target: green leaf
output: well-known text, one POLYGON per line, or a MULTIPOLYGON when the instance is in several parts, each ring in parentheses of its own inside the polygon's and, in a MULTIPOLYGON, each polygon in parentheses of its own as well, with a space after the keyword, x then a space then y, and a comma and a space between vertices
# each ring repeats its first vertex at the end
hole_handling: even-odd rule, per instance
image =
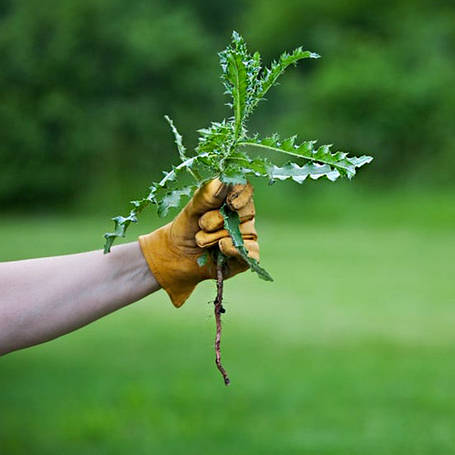
POLYGON ((348 157, 347 160, 349 161, 357 168, 369 163, 373 160, 373 157, 365 155, 363 155, 359 157, 348 157))
POLYGON ((284 180, 291 179, 300 184, 309 177, 315 180, 325 176, 331 181, 335 181, 341 174, 337 169, 332 169, 328 164, 308 163, 301 167, 295 163, 289 162, 285 166, 281 167, 273 165, 268 169, 269 175, 271 182, 278 180, 282 181, 284 180))
POLYGON ((229 149, 229 145, 232 141, 233 131, 233 125, 225 120, 221 122, 212 122, 208 128, 197 130, 200 134, 198 145, 196 148, 196 155, 206 154, 212 158, 207 161, 218 170, 217 163, 219 163, 220 157, 228 153, 229 149))
POLYGON ((233 107, 235 120, 234 135, 235 137, 239 137, 241 131, 246 105, 246 93, 247 85, 246 70, 240 56, 231 54, 229 57, 228 74, 229 80, 232 84, 233 107))
POLYGON ((247 262, 251 270, 257 273, 260 278, 266 281, 273 281, 273 279, 267 271, 259 265, 258 261, 248 256, 248 251, 244 245, 243 239, 240 230, 240 219, 237 212, 230 210, 228 206, 225 204, 219 209, 224 219, 224 227, 229 233, 232 239, 234 245, 239 252, 243 260, 247 262))
POLYGON ((232 96, 232 106, 234 113, 234 138, 238 138, 241 135, 246 105, 247 88, 248 84, 246 67, 244 63, 249 57, 243 38, 234 31, 232 39, 232 46, 219 54, 223 73, 222 78, 226 89, 226 93, 232 96))
POLYGON ((105 254, 109 252, 113 243, 116 238, 121 237, 125 237, 125 232, 129 225, 133 222, 137 222, 137 218, 136 218, 135 214, 129 213, 131 214, 127 217, 118 216, 111 219, 114 221, 114 232, 104 234, 105 241, 104 252, 105 254))
MULTIPOLYGON (((182 137, 176 128, 173 122, 168 115, 163 116, 168 122, 174 135, 175 139, 175 143, 177 147, 181 161, 187 160, 186 153, 186 149, 183 144, 183 139, 182 137)), ((189 167, 188 171, 192 176, 196 182, 201 183, 201 178, 199 174, 196 170, 189 167)))
MULTIPOLYGON (((187 159, 174 167, 168 172, 164 172, 164 176, 160 182, 154 183, 149 187, 149 193, 143 199, 132 201, 133 208, 127 217, 119 216, 113 218, 114 224, 114 231, 104 234, 105 239, 104 252, 108 254, 116 238, 125 236, 127 230, 130 224, 137 221, 137 217, 145 208, 151 204, 157 205, 159 207, 163 198, 169 197, 168 192, 169 184, 175 182, 183 172, 192 170, 195 166, 207 157, 208 153, 201 153, 201 154, 187 159)), ((167 203, 164 203, 161 214, 165 212, 167 203)))
POLYGON ((104 249, 104 254, 106 254, 110 252, 111 250, 111 248, 117 236, 115 234, 109 233, 105 233, 104 236, 105 240, 104 249))
POLYGON ((191 195, 193 191, 196 187, 194 186, 188 186, 179 190, 175 190, 171 191, 164 196, 162 198, 158 203, 157 211, 159 216, 163 217, 167 215, 170 208, 176 208, 180 206, 181 201, 182 197, 189 196, 191 195))
POLYGON ((255 96, 255 100, 249 108, 251 112, 256 106, 259 101, 265 98, 265 96, 271 87, 276 84, 277 79, 279 78, 290 65, 295 64, 301 59, 310 58, 320 58, 319 54, 309 51, 304 51, 300 46, 291 53, 284 52, 280 57, 278 61, 273 62, 270 68, 266 68, 264 76, 258 81, 257 88, 255 96))
POLYGON ((202 254, 202 255, 197 258, 197 262, 200 267, 202 267, 206 265, 209 259, 209 254, 207 251, 202 254))
MULTIPOLYGON (((247 139, 238 143, 238 146, 251 146, 288 155, 306 160, 314 163, 325 164, 331 167, 332 171, 326 170, 322 171, 326 175, 336 170, 340 175, 347 176, 350 180, 356 173, 356 168, 368 163, 374 159, 370 156, 350 157, 345 152, 336 152, 332 153, 330 150, 331 145, 323 145, 315 149, 315 141, 306 141, 299 145, 295 144, 296 136, 284 140, 280 140, 277 134, 263 139, 253 138, 247 139)), ((331 179, 336 180, 337 177, 335 172, 329 175, 331 179)))
POLYGON ((219 177, 222 182, 226 184, 246 184, 247 182, 246 176, 242 169, 236 166, 231 166, 223 170, 219 177))
MULTIPOLYGON (((109 252, 116 238, 124 236, 130 224, 136 222, 139 214, 146 208, 152 204, 156 206, 159 214, 163 216, 167 214, 169 209, 180 205, 184 196, 189 196, 195 186, 187 186, 180 180, 182 175, 188 173, 195 179, 198 185, 211 178, 218 177, 226 184, 246 183, 249 175, 266 178, 271 182, 290 179, 300 184, 308 178, 315 179, 325 177, 332 181, 341 176, 354 177, 357 168, 371 162, 372 158, 368 156, 353 157, 341 152, 331 153, 330 146, 325 145, 315 148, 315 141, 307 141, 296 145, 296 136, 281 140, 277 134, 261 139, 257 137, 246 138, 246 121, 260 100, 264 99, 268 91, 288 67, 304 58, 319 58, 317 54, 299 48, 290 53, 285 52, 269 68, 261 69, 261 57, 259 53, 250 54, 242 37, 233 31, 231 43, 219 54, 222 71, 222 81, 228 95, 232 97, 233 116, 220 122, 213 122, 206 128, 198 130, 200 134, 194 156, 189 158, 181 135, 170 118, 165 116, 173 133, 181 162, 167 171, 159 182, 152 183, 145 197, 131 202, 132 208, 127 217, 119 216, 114 218, 114 231, 105 234, 105 253, 109 252), (277 166, 267 157, 250 157, 247 153, 247 146, 255 147, 262 151, 275 152, 298 158, 304 162, 290 162, 282 166, 277 166)), ((248 256, 240 235, 236 246, 252 269, 265 279, 271 279, 270 275, 248 256)), ((239 234, 237 215, 226 212, 225 222, 230 233, 234 237, 239 234)))
MULTIPOLYGON (((247 153, 239 149, 237 149, 225 159, 225 168, 230 170, 231 173, 244 175, 244 179, 239 183, 246 183, 246 176, 250 174, 260 177, 267 177, 269 174, 269 169, 272 165, 268 159, 264 157, 260 157, 250 158, 247 153)), ((239 175, 238 180, 241 180, 239 175)))
POLYGON ((185 161, 186 159, 186 149, 183 144, 183 139, 182 137, 176 128, 172 120, 169 116, 165 115, 164 117, 167 121, 168 122, 173 133, 175 138, 175 143, 177 147, 181 161, 185 161))

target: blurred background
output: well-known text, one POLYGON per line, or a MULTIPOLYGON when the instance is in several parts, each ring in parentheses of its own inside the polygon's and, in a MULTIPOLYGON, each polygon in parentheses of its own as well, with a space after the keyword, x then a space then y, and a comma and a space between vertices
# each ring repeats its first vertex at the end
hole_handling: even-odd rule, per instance
MULTIPOLYGON (((190 150, 197 142, 196 130, 229 115, 219 78, 217 52, 225 47, 234 28, 244 36, 251 50, 260 50, 267 65, 284 50, 301 46, 323 56, 290 69, 255 115, 249 129, 265 134, 300 135, 358 155, 368 154, 376 157, 352 182, 256 185, 256 202, 263 263, 276 279, 274 284, 263 283, 248 273, 227 284, 223 352, 233 385, 226 390, 213 362, 214 322, 212 316, 213 283, 204 283, 182 309, 175 311, 162 291, 62 339, 3 357, 0 362, 0 454, 158 453, 279 454, 455 454, 455 295, 453 281, 455 249, 455 135, 455 5, 451 0, 320 1, 312 0, 184 1, 138 0, 0 0, 0 261, 84 251, 103 247, 102 233, 111 228, 110 217, 128 210, 128 201, 137 197, 178 157, 163 114, 173 117, 190 150)), ((150 210, 130 232, 126 242, 163 223, 150 210)))

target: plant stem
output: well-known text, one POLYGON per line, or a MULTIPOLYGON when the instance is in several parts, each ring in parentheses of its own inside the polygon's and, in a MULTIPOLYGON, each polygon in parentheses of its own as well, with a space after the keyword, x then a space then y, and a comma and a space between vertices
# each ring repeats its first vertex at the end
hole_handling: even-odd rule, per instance
POLYGON ((216 323, 215 351, 216 357, 215 361, 218 369, 222 375, 226 386, 230 385, 230 380, 228 376, 226 371, 222 365, 221 360, 221 353, 220 348, 222 328, 221 319, 221 314, 225 312, 225 310, 222 305, 223 293, 223 284, 224 280, 223 275, 224 259, 224 255, 218 251, 216 260, 217 286, 217 293, 216 297, 214 301, 214 311, 216 323))

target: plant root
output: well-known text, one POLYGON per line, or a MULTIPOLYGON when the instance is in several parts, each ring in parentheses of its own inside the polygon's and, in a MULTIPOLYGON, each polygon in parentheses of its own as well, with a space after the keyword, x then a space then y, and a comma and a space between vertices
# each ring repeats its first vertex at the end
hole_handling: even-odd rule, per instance
POLYGON ((216 281, 217 287, 217 293, 216 297, 214 301, 214 311, 216 323, 215 351, 216 357, 215 361, 218 369, 223 377, 224 383, 227 387, 230 383, 230 380, 225 369, 224 368, 221 361, 221 353, 220 348, 222 329, 221 318, 221 314, 226 312, 222 304, 223 296, 223 284, 224 280, 223 275, 223 265, 224 265, 222 260, 217 260, 217 266, 216 271, 217 277, 216 281))

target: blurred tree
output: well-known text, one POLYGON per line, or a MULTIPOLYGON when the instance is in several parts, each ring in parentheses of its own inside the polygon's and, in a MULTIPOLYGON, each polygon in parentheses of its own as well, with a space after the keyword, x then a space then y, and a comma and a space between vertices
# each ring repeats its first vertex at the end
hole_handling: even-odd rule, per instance
POLYGON ((403 176, 420 183, 433 184, 453 183, 455 168, 455 143, 452 120, 455 110, 455 93, 451 88, 455 82, 455 4, 449 1, 409 0, 375 2, 334 0, 330 2, 290 0, 280 2, 280 9, 272 0, 252 0, 244 24, 251 46, 267 50, 268 55, 274 56, 283 48, 291 48, 301 44, 322 54, 323 59, 302 66, 298 72, 290 73, 283 88, 274 92, 273 107, 267 110, 277 116, 272 122, 267 113, 260 121, 273 124, 270 131, 280 124, 279 129, 303 132, 307 138, 317 138, 324 142, 333 142, 339 147, 356 152, 368 151, 377 157, 373 168, 362 178, 370 180, 374 174, 381 182, 386 179, 402 183, 403 176))
POLYGON ((282 0, 279 5, 269 0, 193 2, 154 0, 5 0, 0 3, 0 94, 0 201, 3 207, 38 207, 68 204, 95 193, 104 200, 133 197, 176 156, 163 114, 169 113, 182 128, 186 141, 194 145, 194 130, 225 116, 216 52, 224 46, 233 27, 243 33, 252 49, 257 48, 270 59, 285 49, 300 45, 323 54, 318 62, 306 62, 285 76, 283 87, 275 92, 255 124, 267 133, 277 129, 287 132, 300 131, 304 137, 334 142, 338 148, 374 154, 377 160, 364 180, 399 181, 404 173, 423 184, 453 183, 455 161, 452 119, 455 108, 455 94, 452 88, 455 76, 455 4, 449 0, 401 0, 377 2, 334 0, 282 0))
POLYGON ((12 3, 2 11, 0 41, 0 90, 3 95, 0 107, 0 199, 3 204, 24 205, 44 200, 46 204, 70 201, 93 186, 124 189, 146 174, 153 174, 157 160, 168 160, 173 150, 171 136, 163 117, 165 113, 176 114, 178 121, 190 130, 201 127, 200 114, 212 100, 210 84, 215 85, 213 75, 217 67, 215 50, 203 30, 194 11, 182 5, 175 7, 164 1, 79 0, 51 1, 23 0, 12 3), (213 56, 213 62, 207 61, 207 55, 213 56))

